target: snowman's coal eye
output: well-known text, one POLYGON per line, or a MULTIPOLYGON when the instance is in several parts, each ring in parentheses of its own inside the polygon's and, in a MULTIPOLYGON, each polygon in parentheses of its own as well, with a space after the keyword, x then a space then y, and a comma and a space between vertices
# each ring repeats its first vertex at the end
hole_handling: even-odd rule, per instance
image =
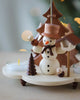
POLYGON ((50 67, 50 65, 47 65, 47 67, 50 67))
POLYGON ((49 51, 46 52, 49 53, 49 51))
POLYGON ((52 42, 52 40, 49 41, 52 42))

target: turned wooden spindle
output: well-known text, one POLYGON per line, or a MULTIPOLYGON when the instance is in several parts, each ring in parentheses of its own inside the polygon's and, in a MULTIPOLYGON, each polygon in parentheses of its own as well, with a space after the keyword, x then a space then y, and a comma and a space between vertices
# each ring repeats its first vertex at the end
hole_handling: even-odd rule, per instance
POLYGON ((52 5, 53 0, 50 0, 50 7, 51 5, 50 12, 50 16, 51 14, 50 19, 50 23, 53 24, 53 8, 52 10, 53 6, 53 3, 52 5))
POLYGON ((70 51, 68 51, 67 54, 67 77, 70 77, 70 51))

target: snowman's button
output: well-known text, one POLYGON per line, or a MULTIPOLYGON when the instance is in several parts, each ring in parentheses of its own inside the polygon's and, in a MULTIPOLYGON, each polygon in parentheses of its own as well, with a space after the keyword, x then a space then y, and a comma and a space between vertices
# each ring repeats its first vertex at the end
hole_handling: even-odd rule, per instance
POLYGON ((49 72, 51 70, 46 70, 49 72))
POLYGON ((49 56, 46 57, 49 58, 49 56))
POLYGON ((47 67, 50 67, 50 65, 47 65, 47 67))
POLYGON ((46 52, 49 53, 49 51, 46 52))

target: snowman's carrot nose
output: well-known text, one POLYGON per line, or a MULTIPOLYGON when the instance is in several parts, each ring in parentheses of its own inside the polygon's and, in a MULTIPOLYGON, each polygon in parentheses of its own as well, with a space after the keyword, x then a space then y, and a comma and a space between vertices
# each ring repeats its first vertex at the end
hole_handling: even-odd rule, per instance
POLYGON ((47 45, 49 42, 50 41, 46 41, 45 44, 47 45))

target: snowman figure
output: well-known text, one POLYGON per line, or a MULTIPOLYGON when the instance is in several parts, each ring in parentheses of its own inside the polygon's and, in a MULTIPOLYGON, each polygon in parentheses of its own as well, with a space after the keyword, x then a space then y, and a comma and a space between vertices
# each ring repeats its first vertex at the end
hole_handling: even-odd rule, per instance
POLYGON ((44 46, 42 51, 42 55, 43 59, 41 60, 40 65, 39 64, 42 73, 48 75, 54 75, 58 74, 59 75, 63 75, 64 77, 64 73, 62 69, 61 67, 60 69, 60 64, 57 58, 58 53, 59 54, 62 54, 66 52, 67 48, 64 48, 62 42, 61 44, 62 48, 61 46, 60 50, 57 51, 57 49, 55 45, 56 44, 56 40, 60 38, 58 33, 59 33, 60 26, 59 25, 49 24, 45 24, 45 27, 43 35, 44 37, 43 38, 43 42, 44 46))

